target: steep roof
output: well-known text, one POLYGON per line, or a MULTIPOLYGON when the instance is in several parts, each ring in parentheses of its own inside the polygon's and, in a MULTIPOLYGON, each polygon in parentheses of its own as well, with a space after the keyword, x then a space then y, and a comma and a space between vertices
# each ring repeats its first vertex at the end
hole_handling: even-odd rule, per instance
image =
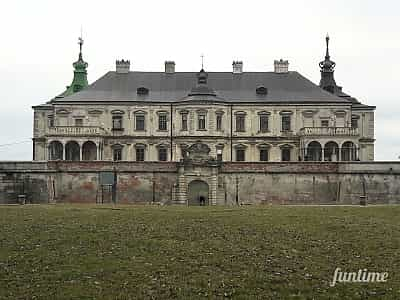
MULTIPOLYGON (((286 73, 264 72, 244 72, 240 74, 234 74, 230 72, 208 72, 208 85, 216 94, 218 101, 240 103, 352 103, 347 100, 325 91, 297 72, 293 71, 286 73), (264 86, 267 90, 267 95, 260 95, 256 93, 256 87, 264 86)), ((171 102, 188 101, 190 92, 196 85, 198 72, 176 72, 171 74, 163 72, 142 72, 136 71, 123 74, 110 71, 83 90, 63 98, 55 98, 53 102, 97 101, 102 102, 135 101, 162 102, 171 102), (138 94, 137 89, 143 87, 148 89, 148 94, 138 94)), ((196 96, 194 99, 198 100, 202 97, 196 96)))

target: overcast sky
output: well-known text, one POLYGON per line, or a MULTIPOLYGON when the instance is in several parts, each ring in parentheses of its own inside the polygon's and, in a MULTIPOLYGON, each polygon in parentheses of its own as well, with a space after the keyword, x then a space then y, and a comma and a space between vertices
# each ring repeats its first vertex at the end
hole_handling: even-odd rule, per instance
POLYGON ((337 64, 335 75, 336 81, 345 91, 366 104, 377 106, 375 127, 376 141, 375 160, 398 160, 400 153, 400 2, 395 0, 336 0, 224 1, 181 1, 173 0, 165 1, 139 0, 124 1, 26 0, 14 0, 2 3, 0 23, 1 32, 0 65, 1 108, 0 115, 0 160, 32 160, 32 114, 31 106, 43 103, 60 93, 72 82, 72 64, 78 57, 77 39, 82 25, 85 43, 83 52, 85 60, 89 63, 88 76, 91 83, 110 70, 114 70, 115 59, 131 59, 131 70, 162 71, 164 60, 175 60, 177 71, 199 71, 201 64, 200 54, 205 54, 205 70, 210 71, 231 71, 232 60, 243 60, 245 71, 273 71, 273 59, 288 58, 291 70, 296 70, 317 84, 320 77, 318 62, 323 59, 325 48, 325 36, 328 31, 331 37, 331 57, 337 64), (3 144, 22 142, 8 147, 3 144))

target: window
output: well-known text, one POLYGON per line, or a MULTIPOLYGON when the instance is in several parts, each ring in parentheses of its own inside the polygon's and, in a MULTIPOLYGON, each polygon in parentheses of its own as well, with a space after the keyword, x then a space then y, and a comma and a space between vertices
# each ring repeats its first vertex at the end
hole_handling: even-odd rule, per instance
POLYGON ((163 114, 164 115, 159 115, 159 130, 163 131, 167 130, 167 115, 163 114))
POLYGON ((165 148, 159 148, 158 153, 159 162, 160 161, 167 161, 167 149, 165 148))
POLYGON ((206 130, 206 118, 205 114, 199 114, 198 117, 198 130, 206 130))
POLYGON ((138 148, 136 148, 136 161, 144 161, 145 159, 145 151, 143 150, 146 150, 142 147, 138 148))
POLYGON ((236 118, 236 131, 239 132, 244 132, 245 130, 245 115, 237 115, 236 118))
POLYGON ((268 161, 268 149, 260 149, 260 161, 268 161))
POLYGON ((329 120, 321 120, 321 127, 329 127, 329 120))
POLYGON ((50 128, 54 127, 54 117, 53 115, 49 115, 48 118, 48 127, 50 128))
POLYGON ((216 129, 217 131, 221 131, 222 129, 222 116, 223 115, 219 114, 216 117, 216 129))
POLYGON ((183 131, 187 131, 188 129, 188 114, 186 113, 184 114, 182 114, 181 117, 181 130, 183 131))
POLYGON ((217 161, 221 162, 223 159, 223 150, 221 149, 217 149, 216 154, 217 152, 217 161))
POLYGON ((113 159, 114 161, 118 161, 122 160, 122 148, 114 148, 113 151, 113 159))
POLYGON ((290 131, 291 129, 291 116, 289 115, 282 115, 282 131, 290 131))
POLYGON ((84 126, 83 125, 83 119, 81 118, 76 118, 75 121, 75 126, 80 127, 84 126))
POLYGON ((267 132, 268 130, 268 115, 260 115, 260 131, 263 132, 267 132))
POLYGON ((351 127, 354 128, 358 128, 358 118, 356 118, 352 117, 351 122, 351 127))
POLYGON ((236 152, 236 161, 245 161, 245 149, 237 149, 236 152))
POLYGON ((120 115, 114 115, 112 118, 112 129, 115 130, 121 130, 123 129, 122 122, 122 116, 120 115))
POLYGON ((136 127, 135 125, 136 130, 141 131, 145 130, 145 116, 141 114, 139 114, 135 116, 136 124, 135 123, 136 127))
POLYGON ((281 159, 283 161, 290 161, 291 159, 290 160, 291 153, 290 148, 283 148, 281 151, 282 156, 281 159))

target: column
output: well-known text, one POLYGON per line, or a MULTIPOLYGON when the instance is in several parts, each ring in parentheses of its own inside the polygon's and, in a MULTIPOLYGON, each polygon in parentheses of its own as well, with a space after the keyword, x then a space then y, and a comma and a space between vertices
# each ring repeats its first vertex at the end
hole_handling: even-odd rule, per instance
POLYGON ((218 168, 214 167, 212 169, 212 175, 210 185, 210 204, 213 205, 217 205, 217 197, 218 179, 218 174, 217 169, 218 168))
POLYGON ((178 173, 179 173, 178 177, 178 181, 177 204, 187 204, 187 192, 186 179, 184 175, 184 166, 179 166, 179 168, 178 173))
POLYGON ((325 150, 324 146, 321 148, 322 152, 322 162, 326 161, 325 160, 325 150))
POLYGON ((65 143, 62 143, 63 149, 63 159, 65 162, 66 158, 66 150, 65 143))
POLYGON ((79 161, 82 161, 83 153, 83 148, 81 143, 79 143, 79 161))

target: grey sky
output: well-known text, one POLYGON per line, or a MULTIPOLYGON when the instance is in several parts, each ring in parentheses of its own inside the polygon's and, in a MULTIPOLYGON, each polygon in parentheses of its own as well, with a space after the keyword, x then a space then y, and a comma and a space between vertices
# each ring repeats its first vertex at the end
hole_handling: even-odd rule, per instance
POLYGON ((331 57, 337 64, 335 76, 337 82, 348 93, 369 105, 376 105, 376 160, 397 160, 400 154, 399 121, 400 108, 399 98, 400 74, 400 2, 393 0, 354 0, 318 1, 314 0, 246 1, 176 1, 86 1, 14 0, 3 3, 0 24, 2 40, 0 55, 0 85, 2 93, 0 118, 0 160, 31 160, 32 145, 28 142, 11 146, 1 146, 5 144, 29 140, 32 135, 32 113, 31 106, 43 103, 62 92, 72 79, 72 62, 77 59, 78 51, 77 39, 82 24, 85 42, 84 58, 89 64, 89 82, 93 82, 108 71, 114 69, 115 59, 126 58, 131 60, 131 70, 162 71, 164 60, 175 60, 177 71, 198 71, 201 64, 200 54, 205 53, 205 68, 209 71, 230 71, 232 60, 243 60, 245 71, 272 71, 274 59, 282 58, 290 60, 290 69, 298 71, 317 84, 320 78, 318 63, 324 56, 324 37, 328 31, 331 37, 331 57))

